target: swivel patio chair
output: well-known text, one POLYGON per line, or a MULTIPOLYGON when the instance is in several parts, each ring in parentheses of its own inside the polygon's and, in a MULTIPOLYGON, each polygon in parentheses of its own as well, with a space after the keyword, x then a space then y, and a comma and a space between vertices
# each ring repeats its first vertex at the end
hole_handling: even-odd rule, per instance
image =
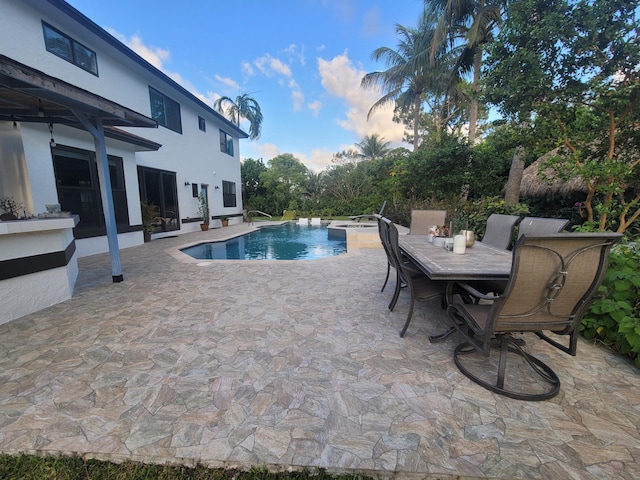
POLYGON ((398 299, 402 283, 406 284, 410 293, 410 305, 407 317, 404 325, 400 333, 400 337, 404 336, 413 316, 415 300, 424 301, 432 299, 437 297, 442 298, 445 292, 446 287, 445 282, 433 281, 429 278, 416 266, 402 255, 399 247, 397 227, 388 219, 382 219, 388 228, 387 231, 388 247, 397 272, 396 279, 396 288, 392 302, 389 308, 393 310, 398 299))
POLYGON ((520 218, 520 217, 514 215, 492 214, 487 219, 485 234, 482 239, 482 243, 506 250, 511 246, 515 227, 520 218))
POLYGON ((518 225, 518 238, 525 234, 528 235, 541 235, 561 232, 568 225, 570 221, 565 219, 534 217, 525 217, 518 225))
POLYGON ((464 283, 450 282, 447 288, 448 315, 454 326, 467 340, 455 348, 454 359, 459 370, 474 382, 496 393, 520 400, 545 400, 557 395, 561 383, 556 373, 538 358, 524 351, 524 339, 513 337, 514 333, 532 332, 558 349, 575 356, 578 330, 581 320, 602 281, 608 262, 609 250, 623 235, 614 233, 565 233, 540 236, 521 236, 514 249, 511 274, 504 293, 499 296, 485 295, 464 283), (465 303, 456 296, 454 288, 462 288, 481 302, 465 303), (491 357, 492 348, 500 351, 497 359, 491 357), (560 342, 561 335, 569 335, 569 341, 560 342))
POLYGON ((446 222, 447 210, 411 210, 410 231, 410 235, 428 235, 430 226, 444 226, 446 222))
MULTIPOLYGON (((535 217, 525 217, 518 225, 518 238, 524 235, 543 235, 561 232, 571 221, 564 219, 535 217)), ((507 281, 495 281, 476 282, 473 287, 484 292, 490 292, 499 293, 503 292, 506 286, 507 281)))

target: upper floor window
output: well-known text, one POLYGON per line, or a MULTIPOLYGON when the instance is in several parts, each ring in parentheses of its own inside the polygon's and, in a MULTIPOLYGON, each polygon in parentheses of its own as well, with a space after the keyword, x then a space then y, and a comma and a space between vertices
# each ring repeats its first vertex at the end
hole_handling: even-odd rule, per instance
POLYGON ((67 35, 47 24, 42 23, 46 48, 49 52, 97 76, 98 76, 97 58, 96 53, 67 35))
POLYGON ((234 155, 233 146, 233 138, 228 134, 220 129, 220 148, 221 152, 226 153, 232 156, 234 155))
POLYGON ((234 182, 222 181, 223 193, 223 207, 236 207, 236 185, 234 182))
POLYGON ((204 118, 199 116, 198 117, 198 122, 199 130, 205 132, 206 132, 206 122, 204 118))
POLYGON ((149 87, 150 102, 151 108, 151 117, 161 125, 178 133, 182 134, 181 118, 180 111, 180 104, 158 91, 151 87, 149 87))

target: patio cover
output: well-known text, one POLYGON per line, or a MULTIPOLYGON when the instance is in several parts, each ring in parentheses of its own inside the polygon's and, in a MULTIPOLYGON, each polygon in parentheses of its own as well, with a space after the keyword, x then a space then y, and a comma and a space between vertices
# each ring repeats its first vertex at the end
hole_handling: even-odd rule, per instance
POLYGON ((113 282, 119 282, 123 280, 109 173, 105 140, 105 135, 120 139, 150 150, 157 150, 161 146, 154 142, 127 133, 115 128, 119 126, 157 128, 156 121, 139 113, 18 62, 0 54, 0 121, 6 121, 61 124, 86 130, 93 136, 96 150, 96 157, 100 173, 100 185, 112 270, 113 282))

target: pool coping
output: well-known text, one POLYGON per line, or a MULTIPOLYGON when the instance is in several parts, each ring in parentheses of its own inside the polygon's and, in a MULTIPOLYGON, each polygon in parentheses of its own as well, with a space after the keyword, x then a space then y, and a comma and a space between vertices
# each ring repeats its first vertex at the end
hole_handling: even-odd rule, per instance
MULTIPOLYGON (((234 228, 227 234, 211 239, 202 239, 166 249, 165 252, 181 263, 198 265, 204 267, 216 263, 223 262, 227 265, 231 262, 286 262, 297 262, 301 260, 287 260, 265 259, 258 260, 196 259, 181 251, 186 248, 204 243, 213 243, 222 242, 257 231, 263 226, 276 226, 296 221, 278 221, 267 224, 258 225, 245 223, 241 224, 244 228, 234 228)), ((358 255, 361 248, 381 248, 377 226, 374 222, 361 222, 332 220, 328 225, 328 229, 345 230, 347 242, 347 252, 343 254, 305 261, 324 261, 349 255, 358 255)), ((220 234, 220 229, 216 229, 216 233, 220 234)))

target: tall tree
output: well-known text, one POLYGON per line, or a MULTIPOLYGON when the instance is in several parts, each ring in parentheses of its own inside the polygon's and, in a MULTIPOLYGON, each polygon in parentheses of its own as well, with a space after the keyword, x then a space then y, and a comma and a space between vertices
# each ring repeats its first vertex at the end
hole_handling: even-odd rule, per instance
POLYGON ((247 93, 243 93, 234 99, 226 96, 219 97, 214 103, 214 108, 225 116, 239 127, 242 117, 250 122, 249 135, 251 140, 259 138, 261 133, 261 128, 263 120, 263 116, 258 102, 247 93))
POLYGON ((260 176, 267 168, 261 159, 256 160, 251 158, 247 158, 241 162, 241 176, 243 192, 243 204, 257 208, 258 206, 253 203, 265 194, 265 189, 260 179, 260 176))
POLYGON ((637 17, 640 6, 640 0, 546 0, 521 0, 509 3, 508 14, 496 42, 491 45, 486 72, 486 92, 490 101, 498 106, 504 115, 519 123, 529 123, 564 147, 565 155, 552 158, 547 165, 560 180, 580 176, 588 188, 585 203, 589 222, 601 229, 614 228, 623 233, 640 215, 640 69, 640 22, 637 17))
POLYGON ((356 145, 360 151, 359 156, 364 159, 371 160, 375 160, 384 157, 390 150, 389 148, 390 142, 384 140, 384 138, 378 134, 366 135, 361 142, 356 143, 356 145))
POLYGON ((308 174, 308 169, 303 163, 291 154, 285 153, 272 158, 268 162, 269 168, 260 174, 260 179, 267 190, 272 197, 274 204, 273 212, 280 213, 285 209, 289 208, 289 204, 293 201, 300 199, 305 185, 308 174))
POLYGON ((425 0, 425 7, 439 18, 432 40, 429 52, 433 60, 444 43, 454 50, 457 57, 455 71, 459 74, 472 72, 472 92, 469 113, 469 129, 468 138, 471 145, 475 142, 479 112, 480 82, 483 51, 484 46, 493 40, 494 29, 501 23, 501 7, 505 0, 425 0))
POLYGON ((396 32, 400 38, 397 50, 387 47, 379 47, 370 55, 374 61, 383 61, 389 69, 369 73, 364 76, 361 82, 362 88, 379 88, 384 94, 369 110, 368 117, 376 110, 391 103, 395 104, 396 109, 404 113, 411 112, 413 119, 413 147, 415 152, 419 145, 419 119, 422 112, 422 97, 429 88, 433 88, 439 72, 437 68, 430 64, 429 51, 434 31, 434 24, 433 19, 425 14, 421 18, 419 26, 415 29, 396 24, 396 32))

